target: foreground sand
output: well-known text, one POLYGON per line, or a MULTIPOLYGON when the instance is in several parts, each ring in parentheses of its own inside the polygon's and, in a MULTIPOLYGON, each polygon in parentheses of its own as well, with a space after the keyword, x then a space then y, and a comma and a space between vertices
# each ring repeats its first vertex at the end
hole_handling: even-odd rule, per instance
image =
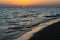
POLYGON ((20 37, 17 39, 14 40, 28 40, 31 36, 32 38, 33 34, 39 31, 45 27, 47 27, 47 26, 57 22, 60 21, 60 17, 59 19, 55 19, 45 23, 43 23, 39 25, 33 29, 31 30, 33 31, 28 32, 21 37, 20 37))
POLYGON ((60 40, 60 21, 59 21, 55 23, 54 23, 51 25, 49 25, 41 30, 35 33, 34 34, 31 38, 28 39, 31 40, 60 40))

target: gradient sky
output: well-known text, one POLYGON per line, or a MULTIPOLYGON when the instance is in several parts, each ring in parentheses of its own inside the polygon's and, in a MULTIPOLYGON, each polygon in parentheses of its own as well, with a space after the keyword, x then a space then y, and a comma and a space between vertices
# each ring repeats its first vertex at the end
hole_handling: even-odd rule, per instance
POLYGON ((21 6, 31 6, 35 5, 33 6, 37 5, 41 6, 42 5, 60 5, 60 0, 0 0, 0 5, 4 5, 9 6, 9 5, 14 6, 12 5, 16 6, 14 5, 21 6))

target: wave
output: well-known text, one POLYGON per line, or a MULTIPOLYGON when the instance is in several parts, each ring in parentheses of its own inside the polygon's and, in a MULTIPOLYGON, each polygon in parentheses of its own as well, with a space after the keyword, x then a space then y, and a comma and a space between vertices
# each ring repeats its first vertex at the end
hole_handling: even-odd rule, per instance
MULTIPOLYGON (((60 11, 59 10, 60 10, 60 8, 5 8, 3 9, 3 8, 0 8, 0 34, 1 35, 0 40, 3 34, 3 37, 6 37, 9 36, 9 38, 6 38, 11 40, 12 39, 12 37, 14 38, 13 36, 14 36, 14 35, 17 36, 18 34, 21 34, 21 35, 27 32, 28 31, 32 30, 32 28, 34 28, 37 25, 41 24, 42 23, 49 21, 49 20, 56 19, 56 18, 60 18, 60 11), (17 35, 15 35, 15 32, 17 32, 16 34, 17 34, 17 35), (19 33, 20 31, 21 33, 19 33), (23 32, 25 32, 23 33, 23 32), (18 31, 19 31, 19 32, 18 31), (22 32, 21 31, 22 31, 22 32), (7 35, 8 34, 8 35, 7 35), (12 35, 13 35, 13 36, 12 35), (11 37, 11 38, 10 37, 11 37)), ((6 39, 5 40, 6 40, 6 39)))

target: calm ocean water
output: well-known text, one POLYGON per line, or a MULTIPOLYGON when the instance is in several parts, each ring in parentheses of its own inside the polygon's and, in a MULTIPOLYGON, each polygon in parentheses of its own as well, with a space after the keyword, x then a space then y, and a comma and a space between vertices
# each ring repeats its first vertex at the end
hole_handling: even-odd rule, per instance
POLYGON ((34 26, 38 24, 46 21, 49 20, 57 18, 60 18, 60 8, 0 8, 0 36, 1 34, 0 39, 3 40, 2 38, 4 35, 4 38, 7 34, 7 36, 11 36, 9 37, 4 39, 5 40, 11 40, 13 38, 9 38, 11 37, 18 34, 23 33, 25 32, 19 32, 21 33, 17 32, 16 34, 14 33, 9 33, 11 32, 15 32, 19 30, 19 31, 22 30, 20 31, 27 30, 28 31, 29 30, 34 26), (47 17, 46 18, 46 16, 47 16, 47 17), (8 30, 8 31, 7 32, 7 30, 8 30), (13 35, 10 35, 11 34, 13 35))

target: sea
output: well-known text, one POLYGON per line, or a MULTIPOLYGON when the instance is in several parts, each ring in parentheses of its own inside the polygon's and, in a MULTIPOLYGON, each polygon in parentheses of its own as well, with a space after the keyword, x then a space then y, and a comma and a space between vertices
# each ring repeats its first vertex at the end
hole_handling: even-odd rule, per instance
POLYGON ((35 8, 31 7, 21 8, 15 7, 17 8, 0 8, 0 40, 12 40, 17 39, 17 38, 22 36, 23 35, 27 32, 31 31, 33 28, 42 23, 55 19, 60 18, 60 8, 37 8, 33 7, 35 8))

